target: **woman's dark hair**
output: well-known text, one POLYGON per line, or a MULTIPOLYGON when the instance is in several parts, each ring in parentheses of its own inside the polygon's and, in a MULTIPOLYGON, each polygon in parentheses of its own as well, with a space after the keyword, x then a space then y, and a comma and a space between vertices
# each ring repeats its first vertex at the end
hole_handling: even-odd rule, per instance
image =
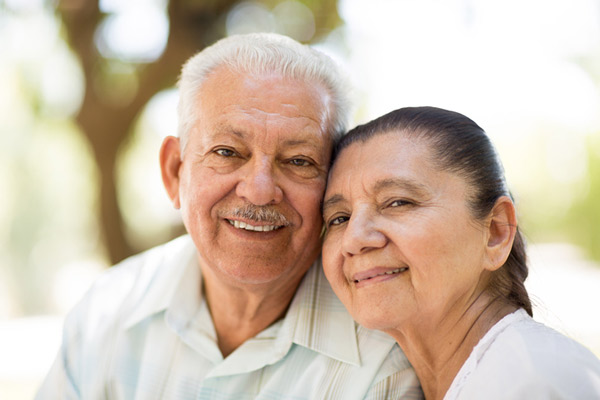
MULTIPOLYGON (((429 143, 433 161, 440 170, 455 173, 464 178, 471 189, 469 206, 474 217, 481 220, 489 215, 497 200, 503 195, 511 197, 505 182, 504 171, 493 145, 483 129, 470 119, 459 113, 433 107, 408 107, 393 111, 366 124, 358 126, 347 133, 336 145, 334 151, 333 162, 343 149, 356 142, 365 142, 375 136, 396 132, 401 133, 417 140, 425 139, 429 143)), ((528 271, 525 243, 517 226, 514 242, 508 258, 504 265, 492 273, 488 290, 495 295, 503 297, 512 304, 525 310, 532 316, 532 306, 524 284, 528 271)))

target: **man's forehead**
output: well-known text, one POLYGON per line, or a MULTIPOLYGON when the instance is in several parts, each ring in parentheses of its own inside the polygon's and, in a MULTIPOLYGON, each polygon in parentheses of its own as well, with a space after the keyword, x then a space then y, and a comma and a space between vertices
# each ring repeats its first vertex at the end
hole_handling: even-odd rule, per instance
MULTIPOLYGON (((218 79, 211 82, 206 82, 198 93, 196 106, 197 124, 204 125, 217 132, 246 134, 260 127, 270 130, 286 130, 299 133, 293 137, 300 141, 304 137, 317 136, 326 142, 328 135, 329 116, 327 100, 328 96, 319 88, 300 82, 281 82, 273 81, 257 82, 256 87, 249 87, 240 81, 247 78, 236 77, 231 80, 219 80, 219 76, 211 76, 218 79)), ((255 79, 252 75, 249 79, 255 79)))
MULTIPOLYGON (((269 111, 265 105, 271 102, 291 113, 298 112, 297 108, 302 108, 308 99, 317 105, 324 117, 328 112, 331 105, 331 94, 323 83, 306 79, 289 77, 279 72, 247 72, 233 70, 225 66, 221 66, 212 71, 202 83, 197 91, 197 100, 202 100, 203 97, 210 97, 204 100, 210 104, 219 99, 223 102, 228 102, 232 97, 242 94, 249 107, 253 104, 258 109, 268 115, 269 111), (210 96, 204 96, 208 92, 210 96)), ((309 116, 305 113, 299 112, 300 115, 309 116)))

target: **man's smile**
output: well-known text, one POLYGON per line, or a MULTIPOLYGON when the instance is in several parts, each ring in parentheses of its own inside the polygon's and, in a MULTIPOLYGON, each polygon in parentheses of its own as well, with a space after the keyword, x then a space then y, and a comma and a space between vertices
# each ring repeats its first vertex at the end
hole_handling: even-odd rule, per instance
POLYGON ((262 232, 267 232, 282 228, 284 225, 252 225, 243 221, 226 219, 231 225, 238 229, 243 229, 251 231, 262 232))

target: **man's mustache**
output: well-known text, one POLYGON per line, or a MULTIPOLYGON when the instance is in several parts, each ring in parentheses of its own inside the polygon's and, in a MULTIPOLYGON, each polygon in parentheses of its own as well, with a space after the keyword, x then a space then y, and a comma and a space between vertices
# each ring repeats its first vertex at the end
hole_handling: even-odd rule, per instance
POLYGON ((269 223, 270 225, 285 226, 291 225, 291 223, 286 216, 276 209, 270 206, 259 206, 248 204, 241 207, 237 207, 228 211, 222 212, 220 216, 226 218, 238 218, 264 223, 269 223))

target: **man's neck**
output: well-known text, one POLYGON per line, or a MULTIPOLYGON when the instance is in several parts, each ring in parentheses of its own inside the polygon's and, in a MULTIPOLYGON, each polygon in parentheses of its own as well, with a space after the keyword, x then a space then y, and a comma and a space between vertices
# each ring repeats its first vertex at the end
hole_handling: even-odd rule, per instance
POLYGON ((247 287, 235 286, 222 282, 208 271, 204 275, 204 286, 203 290, 210 311, 217 336, 218 344, 224 359, 247 340, 254 337, 279 319, 283 318, 300 283, 301 278, 284 286, 260 285, 247 287))

